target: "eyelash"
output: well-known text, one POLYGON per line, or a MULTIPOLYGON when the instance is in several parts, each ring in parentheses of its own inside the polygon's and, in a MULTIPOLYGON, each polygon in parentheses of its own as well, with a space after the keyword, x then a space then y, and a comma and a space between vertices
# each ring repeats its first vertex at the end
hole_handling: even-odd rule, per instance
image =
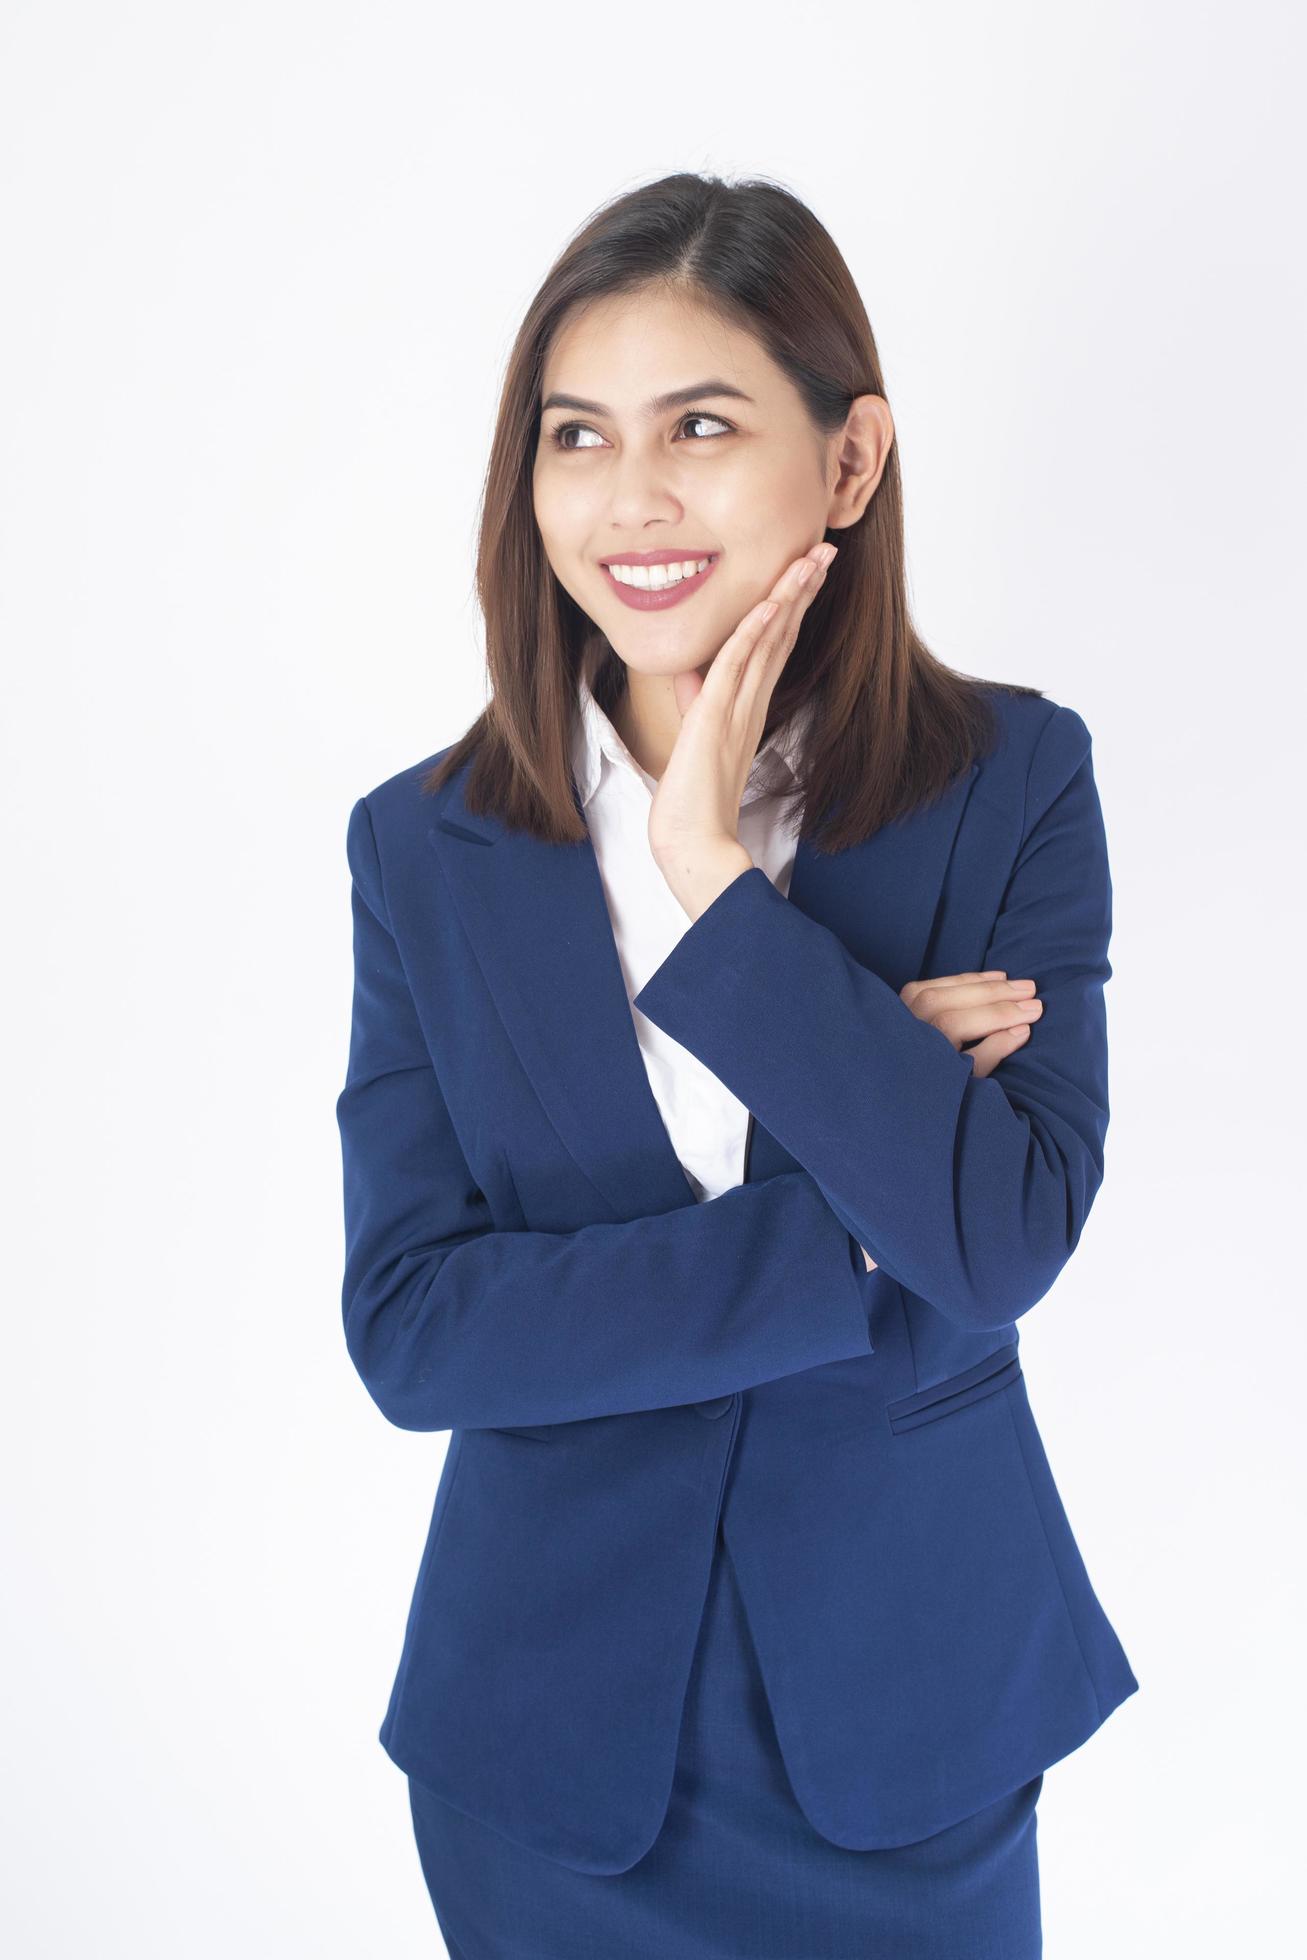
MULTIPOLYGON (((564 453, 583 453, 572 449, 561 440, 565 433, 573 429, 585 429, 593 431, 593 426, 577 420, 571 420, 556 426, 549 436, 550 445, 564 453)), ((733 426, 723 418, 705 411, 690 411, 685 414, 677 425, 678 429, 687 421, 703 421, 718 422, 727 433, 735 433, 733 426)), ((700 442, 718 440, 719 436, 696 439, 700 442)))

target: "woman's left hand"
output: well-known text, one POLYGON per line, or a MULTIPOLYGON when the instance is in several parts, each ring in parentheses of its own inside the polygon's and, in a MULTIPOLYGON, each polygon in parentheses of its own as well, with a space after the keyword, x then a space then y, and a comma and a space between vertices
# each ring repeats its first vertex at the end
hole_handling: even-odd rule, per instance
POLYGON ((648 830, 650 849, 668 885, 693 921, 752 861, 738 837, 739 809, 763 731, 773 690, 797 637, 803 614, 820 587, 838 548, 827 541, 787 566, 768 598, 750 611, 714 658, 705 676, 696 670, 674 676, 675 696, 683 719, 675 746, 653 797, 648 830))

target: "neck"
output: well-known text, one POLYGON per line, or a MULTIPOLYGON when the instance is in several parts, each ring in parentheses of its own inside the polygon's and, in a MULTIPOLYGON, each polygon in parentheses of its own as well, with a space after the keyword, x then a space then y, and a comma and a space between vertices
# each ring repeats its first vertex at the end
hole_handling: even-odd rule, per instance
POLYGON ((614 727, 639 765, 655 780, 661 779, 678 737, 681 721, 671 677, 645 675, 627 668, 625 687, 611 716, 614 727))

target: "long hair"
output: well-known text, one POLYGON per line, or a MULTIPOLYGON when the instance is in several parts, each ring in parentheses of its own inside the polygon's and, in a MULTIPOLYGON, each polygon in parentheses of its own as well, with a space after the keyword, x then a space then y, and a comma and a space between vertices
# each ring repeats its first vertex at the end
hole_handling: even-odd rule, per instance
MULTIPOLYGON (((475 722, 426 774, 422 788, 432 792, 471 759, 462 799, 468 808, 552 842, 581 842, 586 833, 571 777, 570 736, 579 675, 584 672, 610 715, 625 685, 625 665, 553 575, 534 514, 533 479, 543 373, 553 336, 590 301, 652 287, 697 303, 752 334, 794 383, 822 437, 838 431, 857 395, 887 395, 870 322, 842 255, 814 214, 792 192, 763 178, 737 182, 686 171, 623 194, 599 209, 562 250, 528 308, 509 357, 481 500, 475 585, 485 622, 490 698, 475 722)), ((911 621, 906 589, 902 490, 896 434, 878 486, 858 522, 834 534, 840 553, 803 622, 771 697, 763 738, 811 701, 813 711, 798 764, 799 790, 790 817, 817 848, 833 852, 871 837, 880 827, 932 800, 998 738, 987 690, 1038 696, 1039 688, 976 679, 944 665, 928 650, 911 621)))

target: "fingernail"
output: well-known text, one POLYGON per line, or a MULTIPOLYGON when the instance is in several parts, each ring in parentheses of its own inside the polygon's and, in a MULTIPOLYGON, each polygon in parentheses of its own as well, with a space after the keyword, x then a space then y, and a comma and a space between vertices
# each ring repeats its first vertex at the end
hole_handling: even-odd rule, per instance
POLYGON ((823 567, 827 569, 840 549, 832 543, 826 542, 820 547, 823 567))

